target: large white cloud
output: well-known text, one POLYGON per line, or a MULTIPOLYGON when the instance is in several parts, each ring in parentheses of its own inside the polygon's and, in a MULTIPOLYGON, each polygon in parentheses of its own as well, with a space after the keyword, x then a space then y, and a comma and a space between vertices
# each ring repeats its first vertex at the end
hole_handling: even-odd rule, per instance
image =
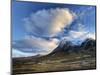
POLYGON ((86 36, 89 38, 96 39, 96 37, 95 33, 91 33, 86 36))
POLYGON ((82 31, 73 31, 73 30, 69 32, 70 37, 74 38, 72 39, 80 38, 84 37, 87 33, 88 32, 82 31))
POLYGON ((32 53, 35 54, 33 53, 44 55, 49 53, 53 51, 58 45, 59 40, 55 38, 48 40, 46 40, 42 38, 37 38, 33 36, 29 37, 30 36, 23 38, 25 39, 18 40, 13 43, 13 48, 18 50, 22 52, 32 53))
POLYGON ((69 9, 63 8, 56 8, 54 9, 49 9, 45 10, 47 9, 40 10, 34 13, 32 13, 29 17, 25 18, 24 19, 24 25, 26 32, 39 36, 39 35, 47 37, 51 37, 56 35, 63 30, 63 28, 70 26, 70 25, 74 19, 75 18, 75 14, 70 11, 69 9))
POLYGON ((86 31, 75 31, 71 30, 73 31, 69 31, 69 35, 61 38, 69 41, 72 41, 72 43, 77 44, 81 44, 85 39, 90 38, 95 40, 95 34, 94 33, 90 33, 86 31))
POLYGON ((35 53, 27 53, 20 51, 17 49, 13 49, 12 52, 12 57, 21 57, 34 56, 38 54, 35 53))

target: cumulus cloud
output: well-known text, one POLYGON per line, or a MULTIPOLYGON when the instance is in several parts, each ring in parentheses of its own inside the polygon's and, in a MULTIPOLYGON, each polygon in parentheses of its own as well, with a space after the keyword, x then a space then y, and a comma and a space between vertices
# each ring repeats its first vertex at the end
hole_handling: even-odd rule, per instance
POLYGON ((72 39, 83 37, 88 33, 84 31, 70 31, 69 33, 70 37, 74 38, 72 39))
POLYGON ((69 31, 69 35, 62 38, 63 39, 65 39, 72 42, 74 44, 81 44, 85 39, 90 38, 95 40, 95 34, 94 33, 90 33, 86 31, 75 31, 71 30, 73 31, 69 31))
POLYGON ((72 42, 74 44, 82 44, 80 43, 88 37, 86 37, 87 33, 88 32, 80 31, 76 31, 73 30, 69 31, 69 32, 68 36, 63 37, 62 39, 65 39, 72 42))
MULTIPOLYGON (((75 29, 72 29, 68 31, 68 36, 67 34, 66 39, 70 39, 69 40, 80 38, 83 37, 88 33, 85 29, 84 25, 80 23, 78 23, 75 25, 74 26, 75 29)), ((65 38, 65 37, 64 36, 64 38, 65 38)))
POLYGON ((89 38, 96 39, 95 33, 91 33, 86 36, 89 38))
POLYGON ((26 32, 30 33, 37 36, 41 36, 40 35, 44 37, 44 36, 47 37, 51 37, 56 35, 60 32, 66 27, 70 26, 70 25, 73 21, 75 17, 75 14, 70 11, 69 9, 63 8, 56 8, 54 9, 49 9, 45 10, 47 9, 40 10, 36 12, 31 14, 29 17, 25 18, 24 19, 24 25, 26 32))
POLYGON ((58 46, 58 41, 60 41, 55 38, 48 40, 46 40, 42 38, 37 38, 33 36, 29 37, 30 36, 23 38, 25 39, 18 40, 13 43, 13 48, 16 49, 21 50, 19 51, 30 53, 43 54, 41 55, 47 54, 51 52, 58 46))
POLYGON ((12 49, 12 57, 15 57, 13 58, 17 57, 21 57, 34 56, 38 54, 34 53, 28 53, 22 52, 16 49, 12 49))

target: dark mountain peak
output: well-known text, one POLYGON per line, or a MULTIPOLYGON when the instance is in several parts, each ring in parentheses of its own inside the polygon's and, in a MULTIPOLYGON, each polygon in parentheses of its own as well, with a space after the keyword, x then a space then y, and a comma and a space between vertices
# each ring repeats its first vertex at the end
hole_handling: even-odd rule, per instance
POLYGON ((94 39, 88 38, 87 39, 83 41, 81 45, 76 45, 74 44, 70 41, 68 41, 65 39, 62 40, 56 49, 55 49, 48 55, 55 55, 60 54, 60 55, 65 54, 74 53, 78 53, 82 51, 87 51, 93 49, 94 50, 96 46, 96 41, 94 39), (61 53, 62 53, 63 54, 61 54, 61 53))
POLYGON ((95 39, 89 38, 88 38, 84 41, 95 41, 95 39))
POLYGON ((73 43, 72 42, 65 39, 64 39, 60 42, 59 47, 61 47, 68 46, 66 47, 73 45, 73 43))
POLYGON ((72 42, 70 41, 65 40, 67 39, 63 39, 59 44, 57 48, 53 50, 50 54, 59 53, 66 53, 68 51, 74 46, 72 42))
POLYGON ((96 45, 96 40, 95 40, 91 38, 88 38, 80 45, 85 48, 90 47, 92 47, 96 45))

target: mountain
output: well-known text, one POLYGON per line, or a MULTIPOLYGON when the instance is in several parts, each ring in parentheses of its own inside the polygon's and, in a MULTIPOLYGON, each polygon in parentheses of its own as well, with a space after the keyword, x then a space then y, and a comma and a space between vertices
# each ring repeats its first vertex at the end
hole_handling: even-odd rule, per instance
POLYGON ((59 51, 62 52, 63 50, 63 52, 67 51, 71 48, 73 44, 69 41, 64 40, 62 41, 61 41, 57 48, 53 50, 53 53, 55 53, 59 51), (67 49, 67 50, 66 51, 66 49, 67 49))
POLYGON ((55 55, 60 54, 60 55, 65 54, 78 53, 87 53, 85 52, 89 53, 92 52, 93 53, 94 52, 95 54, 96 40, 89 38, 87 38, 87 39, 83 41, 81 45, 76 45, 74 44, 70 41, 62 40, 57 48, 50 53, 49 55, 55 55), (61 54, 61 53, 62 53, 63 54, 61 54))
POLYGON ((96 41, 93 39, 89 38, 85 40, 81 45, 81 47, 83 47, 85 49, 89 49, 91 47, 96 47, 96 41))
POLYGON ((82 52, 86 54, 89 54, 93 56, 96 56, 96 40, 89 38, 87 39, 81 44, 82 52))

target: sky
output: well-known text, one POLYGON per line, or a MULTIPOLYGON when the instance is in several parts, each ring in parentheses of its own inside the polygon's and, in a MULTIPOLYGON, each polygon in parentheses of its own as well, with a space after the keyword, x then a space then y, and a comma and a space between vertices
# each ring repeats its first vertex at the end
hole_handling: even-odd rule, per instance
POLYGON ((90 38, 95 39, 95 31, 96 23, 96 7, 94 6, 81 5, 65 4, 44 3, 34 2, 18 2, 13 1, 12 6, 12 57, 24 57, 38 55, 45 55, 51 53, 59 44, 62 40, 65 40, 70 41, 74 44, 81 44, 86 38, 90 38))

